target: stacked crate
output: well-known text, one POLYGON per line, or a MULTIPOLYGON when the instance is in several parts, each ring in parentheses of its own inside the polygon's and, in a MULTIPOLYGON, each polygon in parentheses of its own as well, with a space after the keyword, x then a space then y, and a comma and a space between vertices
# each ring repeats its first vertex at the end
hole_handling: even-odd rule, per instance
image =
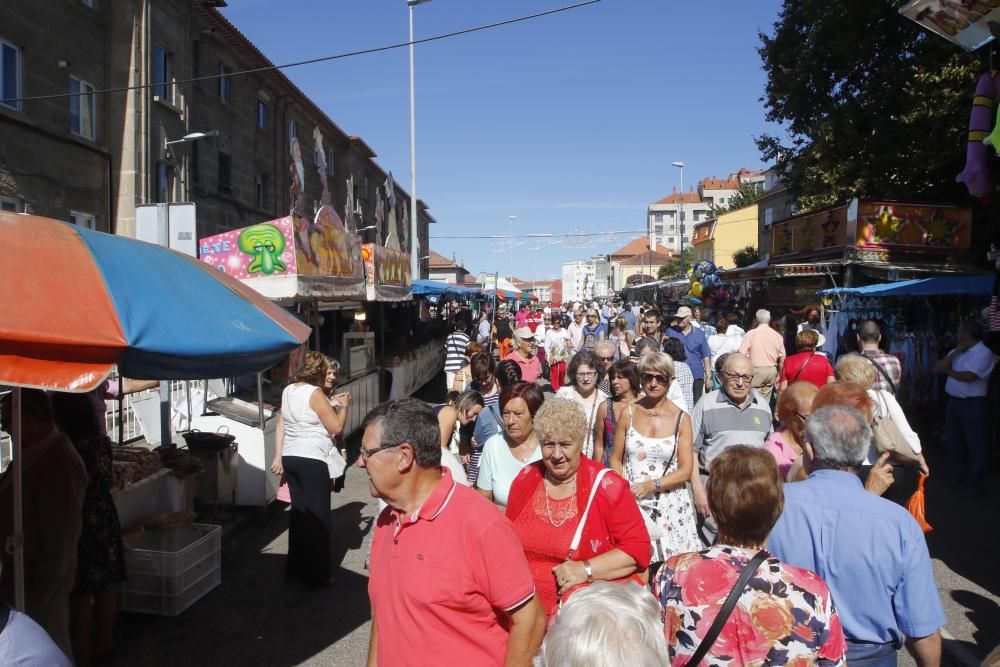
POLYGON ((140 539, 136 547, 126 552, 128 581, 123 584, 121 591, 121 610, 173 616, 182 612, 221 583, 221 526, 205 524, 192 524, 186 526, 148 531, 140 539))

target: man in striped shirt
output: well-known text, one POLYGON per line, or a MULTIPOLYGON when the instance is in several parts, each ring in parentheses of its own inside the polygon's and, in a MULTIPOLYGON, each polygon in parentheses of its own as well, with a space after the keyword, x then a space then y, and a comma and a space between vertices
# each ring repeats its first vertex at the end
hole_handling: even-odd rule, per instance
POLYGON ((772 416, 768 402, 752 389, 754 367, 749 357, 735 352, 727 358, 721 374, 722 388, 706 394, 699 400, 692 413, 693 445, 698 467, 698 474, 692 474, 692 493, 698 515, 700 536, 706 545, 714 544, 717 530, 715 522, 710 513, 707 499, 706 486, 712 461, 725 449, 734 445, 745 445, 761 447, 772 430, 772 416))
POLYGON ((880 349, 881 335, 879 324, 872 320, 866 320, 860 326, 857 336, 861 354, 870 360, 876 368, 875 380, 871 388, 878 390, 885 390, 895 395, 899 390, 902 378, 902 369, 900 361, 896 356, 884 352, 880 349))
POLYGON ((446 393, 452 389, 456 374, 467 362, 465 355, 466 347, 470 342, 470 336, 466 333, 467 323, 463 318, 456 321, 454 331, 445 339, 446 357, 444 368, 446 379, 446 393))

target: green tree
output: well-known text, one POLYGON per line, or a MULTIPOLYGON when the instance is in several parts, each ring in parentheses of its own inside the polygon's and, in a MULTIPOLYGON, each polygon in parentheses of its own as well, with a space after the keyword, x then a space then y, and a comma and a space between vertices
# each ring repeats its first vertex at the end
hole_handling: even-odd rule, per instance
POLYGON ((759 183, 741 182, 738 188, 732 197, 730 197, 727 204, 722 206, 716 207, 714 204, 711 206, 712 216, 718 216, 731 211, 735 211, 751 205, 757 201, 763 193, 763 186, 759 183))
MULTIPOLYGON (((662 279, 679 276, 681 271, 681 263, 679 257, 673 257, 658 268, 657 279, 662 279)), ((691 260, 690 251, 685 247, 683 254, 685 269, 691 269, 691 260)))
POLYGON ((759 50, 768 79, 763 101, 769 121, 781 124, 784 134, 765 134, 755 139, 765 161, 779 167, 804 210, 860 196, 902 199, 962 200, 968 193, 954 178, 964 167, 966 128, 981 55, 968 53, 897 13, 904 0, 786 0, 771 35, 761 33, 762 46, 759 50))
POLYGON ((741 268, 756 263, 760 260, 758 249, 751 245, 749 245, 733 253, 733 261, 736 268, 741 268))

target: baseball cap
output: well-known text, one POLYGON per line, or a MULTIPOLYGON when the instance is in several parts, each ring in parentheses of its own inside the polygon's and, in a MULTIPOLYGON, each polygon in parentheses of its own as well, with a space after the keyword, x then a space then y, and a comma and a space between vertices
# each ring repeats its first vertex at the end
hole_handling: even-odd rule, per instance
POLYGON ((529 327, 526 326, 518 328, 515 332, 515 336, 519 339, 529 339, 533 338, 533 333, 529 327))
POLYGON ((691 308, 687 306, 682 306, 676 311, 675 316, 678 318, 692 317, 693 314, 691 308))

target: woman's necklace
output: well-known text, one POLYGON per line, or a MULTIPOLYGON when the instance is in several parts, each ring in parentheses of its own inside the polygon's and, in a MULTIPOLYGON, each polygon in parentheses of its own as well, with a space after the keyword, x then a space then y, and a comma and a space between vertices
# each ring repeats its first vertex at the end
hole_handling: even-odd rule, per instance
MULTIPOLYGON (((544 481, 543 483, 543 489, 545 496, 545 507, 547 518, 551 525, 556 528, 559 528, 569 520, 570 516, 568 511, 561 521, 557 522, 553 518, 550 507, 550 502, 548 490, 544 488, 544 481)), ((559 486, 572 483, 572 490, 569 498, 576 494, 576 473, 570 479, 563 482, 555 482, 546 474, 545 479, 555 486, 559 486)))
POLYGON ((515 459, 522 463, 527 463, 530 458, 534 453, 538 445, 538 441, 533 436, 532 438, 514 447, 510 450, 515 459), (529 452, 523 456, 514 453, 515 450, 519 450, 529 444, 532 445, 529 452))

